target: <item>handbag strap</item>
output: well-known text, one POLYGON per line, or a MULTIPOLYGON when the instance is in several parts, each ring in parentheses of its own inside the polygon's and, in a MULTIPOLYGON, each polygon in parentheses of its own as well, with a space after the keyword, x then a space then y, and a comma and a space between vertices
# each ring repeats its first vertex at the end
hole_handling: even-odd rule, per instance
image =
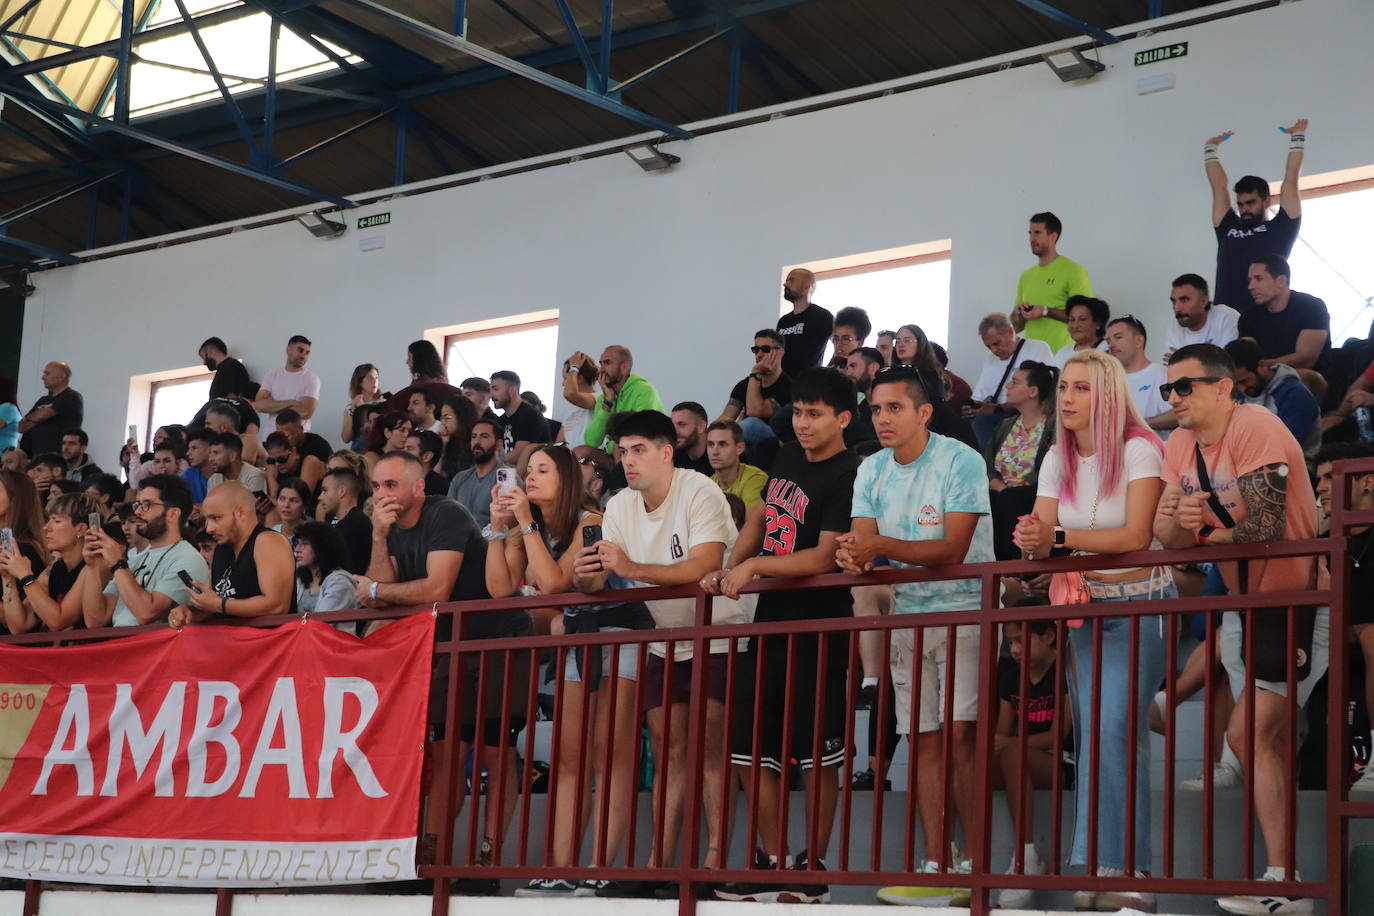
POLYGON ((1003 374, 989 400, 992 403, 996 403, 1010 374, 1015 370, 1018 356, 1025 344, 1026 338, 1020 338, 1016 347, 1008 362, 1003 374))

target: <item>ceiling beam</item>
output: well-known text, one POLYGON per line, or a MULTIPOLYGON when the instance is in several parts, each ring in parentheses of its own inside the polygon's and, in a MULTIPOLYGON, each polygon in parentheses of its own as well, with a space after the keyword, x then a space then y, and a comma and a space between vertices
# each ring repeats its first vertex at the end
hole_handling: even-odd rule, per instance
POLYGON ((1106 30, 1091 24, 1043 0, 1015 0, 1020 4, 1071 30, 1090 36, 1105 45, 1119 42, 1121 39, 1106 30))

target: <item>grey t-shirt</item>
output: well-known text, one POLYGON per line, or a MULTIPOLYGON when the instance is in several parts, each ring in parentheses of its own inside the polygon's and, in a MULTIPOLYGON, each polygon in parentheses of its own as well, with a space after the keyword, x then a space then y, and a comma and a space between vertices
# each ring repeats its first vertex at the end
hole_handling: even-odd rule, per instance
MULTIPOLYGON (((448 600, 455 601, 490 598, 485 581, 485 569, 487 545, 473 516, 467 509, 449 497, 433 495, 426 497, 420 518, 412 528, 392 527, 387 538, 388 552, 395 562, 398 582, 412 581, 427 576, 427 556, 434 551, 457 551, 462 553, 461 566, 448 600)), ((528 614, 522 612, 481 612, 472 614, 466 632, 470 639, 514 635, 528 623, 528 614)), ((437 638, 449 638, 442 625, 437 638)))
POLYGON ((496 470, 509 466, 498 462, 485 476, 479 476, 475 466, 459 472, 453 479, 448 491, 448 497, 459 503, 470 512, 480 528, 490 524, 491 492, 496 483, 496 470))
MULTIPOLYGON (((147 591, 166 595, 172 599, 173 606, 189 604, 188 592, 177 574, 184 569, 194 581, 207 582, 209 578, 209 568, 199 551, 189 541, 179 540, 169 546, 149 549, 129 561, 130 569, 137 583, 147 591)), ((140 623, 121 597, 117 597, 112 619, 112 626, 136 626, 140 623)), ((103 591, 107 595, 120 595, 116 583, 112 578, 103 591)))

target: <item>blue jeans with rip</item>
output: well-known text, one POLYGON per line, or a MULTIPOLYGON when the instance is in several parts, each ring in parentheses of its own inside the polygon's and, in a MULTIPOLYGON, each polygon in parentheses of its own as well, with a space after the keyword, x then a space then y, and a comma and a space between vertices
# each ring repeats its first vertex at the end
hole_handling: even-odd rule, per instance
MULTIPOLYGON (((1136 753, 1134 870, 1149 871, 1152 854, 1151 826, 1150 742, 1147 713, 1165 669, 1165 642, 1162 616, 1140 617, 1138 641, 1138 665, 1135 696, 1130 698, 1130 623, 1128 618, 1102 618, 1102 667, 1098 733, 1101 743, 1097 812, 1097 864, 1099 868, 1126 868, 1126 816, 1128 800, 1128 754, 1136 753), (1136 734, 1128 735, 1130 703, 1135 702, 1136 734)), ((1075 660, 1067 670, 1077 749, 1076 813, 1072 865, 1086 865, 1088 857, 1093 728, 1091 720, 1094 666, 1092 621, 1088 621, 1080 628, 1068 630, 1075 660)), ((1148 596, 1092 600, 1097 601, 1125 601, 1178 597, 1177 589, 1171 581, 1148 596)))

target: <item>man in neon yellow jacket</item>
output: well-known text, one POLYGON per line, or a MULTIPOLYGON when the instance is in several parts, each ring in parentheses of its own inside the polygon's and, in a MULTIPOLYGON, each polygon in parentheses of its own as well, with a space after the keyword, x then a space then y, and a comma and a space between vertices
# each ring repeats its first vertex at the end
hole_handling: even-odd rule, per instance
POLYGON ((586 427, 584 441, 586 445, 604 449, 614 456, 614 443, 606 439, 606 428, 610 417, 616 413, 644 410, 655 410, 666 413, 664 404, 654 387, 642 377, 631 372, 633 360, 629 348, 613 344, 604 350, 599 360, 599 379, 604 393, 597 395, 591 418, 586 427))

